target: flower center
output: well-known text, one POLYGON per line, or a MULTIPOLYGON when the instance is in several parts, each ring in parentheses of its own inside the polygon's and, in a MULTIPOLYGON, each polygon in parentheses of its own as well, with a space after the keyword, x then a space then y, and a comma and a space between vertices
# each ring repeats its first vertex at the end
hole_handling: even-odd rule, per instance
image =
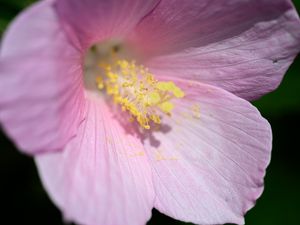
POLYGON ((114 46, 109 49, 110 52, 107 57, 103 57, 98 60, 96 66, 98 71, 94 81, 98 90, 105 90, 108 95, 112 97, 114 103, 120 105, 123 111, 127 111, 131 116, 130 121, 136 120, 143 129, 150 129, 150 123, 161 124, 161 115, 164 114, 170 116, 175 105, 170 101, 175 98, 184 98, 184 92, 171 81, 160 81, 156 80, 153 74, 146 68, 142 65, 137 64, 135 60, 126 59, 123 54, 118 54, 119 47, 114 46))

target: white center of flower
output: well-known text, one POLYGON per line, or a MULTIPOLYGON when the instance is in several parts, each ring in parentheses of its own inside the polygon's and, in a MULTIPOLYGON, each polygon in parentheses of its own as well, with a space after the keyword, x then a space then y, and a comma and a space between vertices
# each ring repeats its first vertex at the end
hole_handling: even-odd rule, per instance
POLYGON ((150 124, 152 123, 161 124, 160 114, 165 114, 170 116, 174 106, 171 100, 175 98, 184 98, 184 92, 172 82, 159 81, 155 79, 154 75, 146 68, 142 65, 137 64, 127 52, 123 46, 116 42, 112 41, 97 45, 91 48, 86 57, 85 64, 85 85, 87 89, 93 89, 98 91, 105 90, 115 103, 120 105, 123 111, 127 111, 131 116, 131 121, 136 120, 143 129, 150 129, 150 124))

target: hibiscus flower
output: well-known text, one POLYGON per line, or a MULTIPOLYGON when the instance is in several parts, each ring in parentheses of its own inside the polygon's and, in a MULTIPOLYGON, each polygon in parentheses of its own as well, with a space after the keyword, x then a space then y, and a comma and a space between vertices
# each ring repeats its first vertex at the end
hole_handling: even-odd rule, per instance
POLYGON ((255 99, 275 89, 299 50, 300 42, 300 25, 298 15, 289 0, 226 0, 210 1, 152 0, 45 0, 37 3, 22 13, 12 24, 3 38, 0 54, 0 119, 3 129, 23 152, 34 156, 43 183, 52 200, 62 212, 66 219, 79 224, 93 225, 97 224, 114 225, 122 224, 139 225, 148 222, 153 207, 165 214, 179 220, 201 224, 220 224, 229 223, 244 224, 244 214, 253 206, 263 190, 263 179, 271 154, 272 138, 270 125, 248 101, 255 99))

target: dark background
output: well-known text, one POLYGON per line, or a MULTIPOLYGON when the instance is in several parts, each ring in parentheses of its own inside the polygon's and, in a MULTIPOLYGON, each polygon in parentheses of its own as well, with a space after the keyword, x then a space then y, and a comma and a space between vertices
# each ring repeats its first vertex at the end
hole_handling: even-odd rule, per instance
MULTIPOLYGON (((254 102, 264 117, 268 119, 272 126, 274 139, 273 146, 272 160, 267 172, 265 183, 265 190, 263 195, 258 201, 256 207, 251 210, 246 216, 246 225, 295 225, 300 224, 300 181, 299 177, 300 167, 300 143, 300 64, 300 57, 298 57, 289 70, 279 88, 275 91, 254 102)), ((26 224, 61 225, 62 221, 60 213, 49 199, 42 187, 32 158, 20 154, 11 142, 0 129, 0 211, 0 224, 26 224)), ((35 0, 0 0, 0 37, 10 21, 25 7, 35 0)), ((186 224, 174 220, 163 215, 154 210, 150 225, 161 224, 173 225, 186 224)), ((293 0, 299 12, 300 8, 300 0, 293 0)))

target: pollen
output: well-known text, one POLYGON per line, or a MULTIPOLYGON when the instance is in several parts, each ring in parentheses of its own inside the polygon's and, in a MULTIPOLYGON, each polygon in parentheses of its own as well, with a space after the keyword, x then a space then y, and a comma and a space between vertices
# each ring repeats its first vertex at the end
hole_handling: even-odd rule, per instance
POLYGON ((137 64, 134 60, 123 60, 117 59, 112 62, 106 63, 101 63, 97 66, 102 70, 101 76, 96 77, 97 88, 100 90, 105 89, 106 93, 111 96, 114 102, 115 103, 121 106, 122 111, 127 111, 130 115, 130 121, 137 121, 142 128, 146 129, 150 129, 152 124, 161 124, 161 117, 163 114, 171 116, 174 105, 171 100, 185 97, 184 96, 184 92, 172 82, 159 81, 155 79, 153 74, 149 72, 149 70, 142 65, 137 64))

